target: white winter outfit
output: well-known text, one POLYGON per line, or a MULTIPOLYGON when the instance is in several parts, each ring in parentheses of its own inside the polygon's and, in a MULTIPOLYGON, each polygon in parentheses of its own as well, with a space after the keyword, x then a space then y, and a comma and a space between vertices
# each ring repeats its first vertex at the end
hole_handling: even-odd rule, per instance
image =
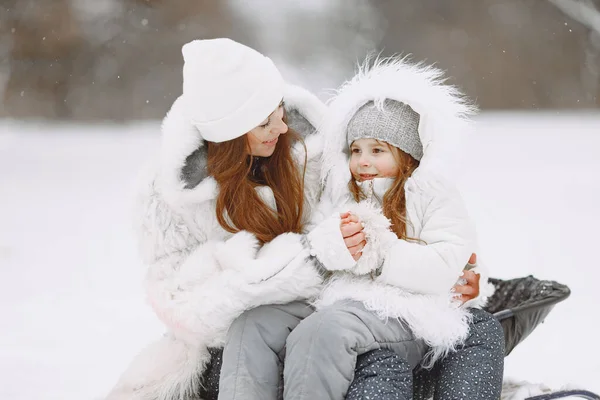
MULTIPOLYGON (((441 71, 420 64, 414 65, 396 58, 363 68, 355 78, 343 85, 329 107, 322 131, 325 141, 322 171, 325 182, 318 219, 330 218, 308 234, 313 254, 333 275, 316 303, 317 309, 322 309, 342 300, 357 300, 381 318, 399 318, 405 321, 416 337, 424 339, 431 349, 428 360, 433 361, 457 346, 468 334, 469 312, 452 301, 451 287, 456 284, 471 253, 476 252, 476 234, 459 193, 444 175, 444 141, 464 129, 473 110, 453 87, 442 84, 441 71), (390 183, 388 179, 377 179, 363 183, 363 189, 372 200, 356 204, 347 188, 350 179, 347 131, 349 122, 361 107, 370 102, 381 105, 387 98, 407 104, 419 115, 418 133, 423 147, 423 156, 418 167, 405 185, 406 201, 407 235, 421 242, 401 240, 389 230, 389 222, 381 213, 377 199, 382 199, 390 183), (352 211, 363 223, 368 242, 358 263, 351 257, 341 237, 339 212, 352 211)), ((480 297, 469 305, 482 305, 490 291, 487 278, 482 276, 480 297)))
MULTIPOLYGON (((149 303, 168 329, 168 333, 143 351, 133 362, 107 399, 168 400, 193 398, 200 386, 202 374, 209 360, 208 347, 223 347, 225 335, 232 321, 244 311, 263 304, 284 303, 312 297, 318 293, 322 279, 312 263, 301 234, 282 234, 261 248, 253 235, 243 231, 236 234, 227 233, 217 222, 215 209, 218 187, 213 178, 205 175, 205 149, 202 136, 190 120, 184 102, 182 98, 176 100, 163 122, 160 161, 140 191, 136 222, 142 255, 148 268, 145 286, 149 303)), ((284 96, 290 127, 297 125, 306 136, 307 159, 305 181, 305 200, 307 217, 319 197, 319 178, 322 141, 312 128, 318 125, 326 108, 315 96, 300 88, 288 85, 284 96)), ((275 199, 269 187, 256 187, 265 204, 275 207, 275 199)), ((305 149, 299 144, 293 149, 299 168, 304 168, 305 149)))

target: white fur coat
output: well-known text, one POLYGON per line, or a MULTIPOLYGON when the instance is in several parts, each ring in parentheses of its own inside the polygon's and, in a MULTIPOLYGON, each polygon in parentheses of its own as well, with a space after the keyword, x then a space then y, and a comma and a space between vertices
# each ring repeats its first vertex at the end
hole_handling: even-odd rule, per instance
MULTIPOLYGON (((316 304, 319 309, 344 299, 359 300, 382 318, 400 318, 407 322, 416 336, 425 340, 432 349, 427 361, 432 362, 449 351, 467 337, 469 313, 452 300, 451 288, 456 284, 472 252, 476 252, 476 234, 459 193, 444 175, 444 141, 466 126, 468 115, 474 111, 453 87, 442 84, 440 71, 421 65, 411 65, 403 59, 396 58, 377 62, 371 67, 364 67, 355 78, 344 85, 330 104, 323 126, 325 141, 322 175, 326 181, 320 211, 315 218, 326 219, 307 235, 313 252, 326 269, 334 272, 316 304), (421 243, 400 240, 389 229, 390 222, 382 215, 377 202, 356 204, 352 199, 348 187, 350 176, 346 132, 349 121, 359 108, 370 100, 380 105, 387 98, 407 103, 420 115, 419 134, 425 150, 420 165, 405 185, 406 201, 407 235, 425 242, 421 243), (345 247, 340 231, 339 211, 356 213, 364 225, 367 244, 359 261, 355 262, 345 247)), ((491 293, 486 275, 481 281, 481 296, 469 305, 480 307, 491 293)), ((371 183, 376 198, 382 198, 388 186, 386 180, 377 179, 371 183)))
MULTIPOLYGON (((321 287, 322 279, 310 261, 300 234, 282 234, 260 249, 256 238, 248 232, 227 233, 216 220, 215 205, 218 188, 213 178, 206 175, 203 142, 199 132, 186 120, 178 98, 163 121, 161 151, 157 168, 149 174, 140 191, 136 220, 141 252, 148 269, 145 285, 148 302, 165 325, 168 333, 150 345, 137 356, 109 395, 108 400, 187 400, 197 395, 203 370, 209 361, 208 347, 223 347, 226 333, 232 321, 244 311, 263 304, 284 303, 315 296, 321 287)), ((285 100, 289 118, 296 118, 303 127, 317 127, 327 108, 316 97, 301 88, 287 86, 285 100)), ((322 140, 312 128, 305 138, 307 153, 305 184, 306 209, 310 211, 320 195, 319 171, 322 140)), ((259 187, 258 192, 265 203, 275 207, 273 192, 268 187, 259 187)), ((299 167, 304 166, 304 148, 299 146, 294 151, 299 167)))

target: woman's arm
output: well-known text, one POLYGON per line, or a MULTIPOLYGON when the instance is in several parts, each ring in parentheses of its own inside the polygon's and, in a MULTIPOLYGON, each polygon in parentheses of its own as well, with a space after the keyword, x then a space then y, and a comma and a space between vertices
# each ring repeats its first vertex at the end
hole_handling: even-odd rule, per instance
POLYGON ((478 264, 476 254, 473 253, 458 283, 452 288, 457 300, 461 302, 464 307, 481 308, 485 306, 488 300, 493 294, 495 290, 494 285, 489 282, 489 275, 487 269, 483 266, 478 264))
POLYGON ((257 239, 247 232, 239 232, 227 240, 207 240, 208 233, 191 227, 181 215, 166 204, 156 192, 142 200, 138 208, 139 216, 137 224, 141 247, 146 250, 144 259, 149 267, 145 285, 149 302, 162 321, 173 329, 195 335, 214 329, 226 329, 222 326, 246 309, 267 302, 288 302, 313 295, 316 287, 321 282, 318 274, 308 260, 308 253, 305 249, 301 235, 290 233, 281 235, 260 249, 257 239))
POLYGON ((464 269, 461 277, 451 290, 455 295, 456 298, 463 304, 478 297, 480 292, 480 274, 473 272, 472 269, 477 267, 476 253, 473 253, 464 269))

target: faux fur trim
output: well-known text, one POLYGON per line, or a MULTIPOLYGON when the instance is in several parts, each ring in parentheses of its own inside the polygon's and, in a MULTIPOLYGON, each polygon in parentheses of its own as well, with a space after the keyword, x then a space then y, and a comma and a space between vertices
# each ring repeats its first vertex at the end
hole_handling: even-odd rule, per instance
POLYGON ((203 179, 198 185, 191 189, 186 189, 186 183, 182 178, 182 170, 188 157, 203 146, 203 140, 199 132, 186 117, 184 100, 180 96, 174 103, 163 121, 161 129, 162 133, 161 141, 159 174, 157 178, 157 184, 166 201, 173 206, 177 207, 191 203, 201 203, 215 198, 217 191, 216 182, 211 178, 203 179))
MULTIPOLYGON (((317 209, 321 196, 321 182, 320 178, 321 160, 323 148, 323 137, 319 134, 313 134, 305 139, 305 144, 307 153, 306 162, 306 166, 304 170, 304 179, 305 223, 309 223, 311 214, 317 209)), ((303 152, 296 150, 296 159, 299 166, 304 164, 303 152)))
MULTIPOLYGON (((304 166, 304 159, 306 154, 307 168, 307 174, 319 174, 324 141, 319 129, 327 110, 326 105, 313 94, 304 88, 294 85, 286 85, 284 97, 286 111, 289 113, 296 111, 304 121, 300 122, 297 126, 293 121, 288 121, 290 128, 298 130, 305 129, 307 132, 299 132, 304 139, 304 146, 300 143, 296 144, 293 149, 294 155, 298 165, 304 166), (303 151, 306 146, 306 153, 303 151)), ((317 183, 320 179, 312 179, 317 183)))
POLYGON ((346 210, 357 216, 364 226, 363 231, 366 235, 366 244, 356 265, 351 271, 354 275, 365 275, 378 269, 382 264, 387 250, 394 244, 397 239, 396 235, 390 231, 391 222, 384 216, 382 210, 374 204, 364 201, 357 204, 350 204, 346 210))
POLYGON ((406 322, 415 336, 424 340, 432 348, 424 359, 422 364, 426 367, 431 367, 435 361, 445 356, 465 340, 469 332, 469 326, 471 315, 465 308, 457 307, 450 295, 429 295, 413 294, 396 287, 378 283, 369 277, 357 277, 353 275, 339 273, 331 279, 315 303, 316 309, 321 309, 342 300, 355 300, 363 303, 367 309, 373 311, 382 320, 389 318, 398 318, 406 322))
POLYGON ((193 348, 179 340, 166 335, 160 339, 150 344, 139 353, 129 365, 117 384, 108 395, 105 400, 186 400, 197 397, 201 382, 202 371, 211 359, 207 349, 193 348))
POLYGON ((356 275, 365 275, 378 269, 382 264, 386 250, 398 239, 389 229, 390 222, 376 205, 366 202, 353 203, 343 206, 315 227, 306 235, 311 247, 311 253, 318 258, 324 268, 330 271, 346 271, 356 275), (354 260, 347 249, 340 232, 340 212, 350 212, 358 217, 363 224, 363 231, 366 235, 366 244, 358 261, 354 260))
POLYGON ((348 270, 355 267, 356 262, 348 250, 343 239, 340 229, 340 220, 339 213, 334 213, 309 232, 306 236, 311 249, 311 254, 317 258, 324 268, 330 271, 335 271, 348 270))
POLYGON ((469 104, 457 88, 446 84, 442 71, 423 63, 411 63, 407 57, 392 57, 384 59, 366 60, 354 78, 343 84, 329 104, 328 116, 321 127, 325 138, 322 177, 329 177, 328 181, 330 185, 334 185, 333 192, 334 198, 341 198, 350 177, 348 169, 348 154, 346 136, 347 127, 350 120, 360 107, 370 101, 374 101, 380 107, 387 98, 407 103, 420 115, 419 134, 425 151, 419 168, 434 169, 444 173, 444 152, 448 150, 450 141, 463 132, 468 126, 470 116, 477 110, 473 105, 469 104))
POLYGON ((286 110, 297 110, 303 115, 314 128, 317 132, 318 131, 327 112, 327 106, 312 93, 302 87, 290 84, 287 84, 285 88, 284 99, 286 107, 286 110))
MULTIPOLYGON (((197 388, 205 365, 204 358, 198 359, 208 348, 224 346, 227 331, 232 322, 246 310, 265 304, 281 304, 316 297, 321 289, 322 278, 309 259, 308 251, 304 247, 302 235, 291 233, 282 234, 258 250, 256 238, 243 230, 225 241, 208 241, 198 247, 180 264, 176 274, 171 273, 171 264, 157 264, 151 267, 146 282, 148 302, 176 340, 172 343, 162 341, 143 352, 127 371, 114 393, 129 393, 134 400, 189 400, 180 393, 189 394, 192 388, 197 388), (155 370, 143 365, 157 366, 155 370)), ((174 260, 164 260, 168 263, 174 260)))
MULTIPOLYGON (((309 297, 313 294, 313 278, 318 276, 316 271, 305 280, 298 276, 297 281, 282 285, 273 292, 261 283, 279 280, 283 271, 293 267, 295 258, 307 252, 304 248, 301 235, 293 233, 281 234, 258 251, 259 243, 255 236, 245 231, 240 231, 225 241, 207 241, 193 250, 178 267, 177 273, 166 275, 170 265, 157 264, 148 274, 145 287, 149 304, 164 324, 179 338, 198 347, 213 347, 223 342, 230 323, 244 311, 262 300, 261 295, 266 297, 271 294, 285 298, 294 293, 300 298, 309 297), (296 293, 305 284, 307 289, 296 293)), ((305 261, 305 267, 309 272, 313 272, 313 266, 305 261)))
POLYGON ((284 97, 286 110, 288 114, 288 123, 291 128, 297 131, 304 139, 304 146, 300 143, 295 144, 293 150, 294 159, 301 168, 305 166, 304 174, 305 215, 307 216, 305 223, 310 222, 308 217, 316 208, 321 196, 321 182, 320 178, 321 168, 321 160, 323 151, 324 139, 319 130, 327 111, 327 106, 312 93, 301 87, 288 84, 285 89, 284 97), (290 113, 295 111, 300 117, 301 121, 290 120, 290 113))

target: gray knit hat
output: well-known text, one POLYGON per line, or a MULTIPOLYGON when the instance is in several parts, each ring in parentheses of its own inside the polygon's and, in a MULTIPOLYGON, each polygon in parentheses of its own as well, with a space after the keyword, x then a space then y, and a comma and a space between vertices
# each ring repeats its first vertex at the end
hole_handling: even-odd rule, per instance
POLYGON ((347 130, 347 141, 349 146, 356 140, 366 138, 371 138, 383 141, 392 145, 411 155, 411 156, 420 161, 423 155, 423 147, 419 136, 418 129, 420 119, 420 115, 414 111, 411 107, 404 103, 390 99, 386 99, 383 106, 383 110, 379 108, 371 101, 362 106, 354 115, 349 122, 347 130))

